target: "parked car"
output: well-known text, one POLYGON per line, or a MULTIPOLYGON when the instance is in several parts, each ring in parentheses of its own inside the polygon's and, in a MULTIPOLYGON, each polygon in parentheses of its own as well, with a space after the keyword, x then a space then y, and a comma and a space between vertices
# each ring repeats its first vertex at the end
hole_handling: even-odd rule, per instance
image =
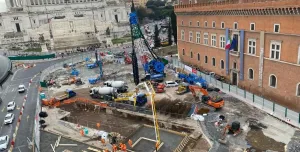
POLYGON ((9 124, 13 123, 14 119, 15 119, 15 115, 12 113, 7 113, 4 120, 4 124, 9 124))
POLYGON ((24 85, 19 85, 18 90, 19 93, 22 93, 26 91, 26 89, 24 85))
POLYGON ((7 107, 7 111, 11 111, 14 110, 16 105, 14 101, 12 101, 8 103, 7 107))
POLYGON ((8 148, 9 142, 9 136, 7 135, 5 136, 1 136, 0 139, 0 148, 1 152, 2 150, 6 150, 8 148))
POLYGON ((165 86, 168 87, 177 87, 178 85, 178 83, 173 81, 165 81, 165 86))

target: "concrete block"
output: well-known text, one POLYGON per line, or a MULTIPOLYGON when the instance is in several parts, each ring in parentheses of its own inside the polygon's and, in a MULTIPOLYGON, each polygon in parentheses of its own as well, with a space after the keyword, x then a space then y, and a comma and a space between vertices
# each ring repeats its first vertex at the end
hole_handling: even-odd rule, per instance
POLYGON ((110 109, 106 108, 106 113, 109 114, 113 114, 113 111, 110 109))

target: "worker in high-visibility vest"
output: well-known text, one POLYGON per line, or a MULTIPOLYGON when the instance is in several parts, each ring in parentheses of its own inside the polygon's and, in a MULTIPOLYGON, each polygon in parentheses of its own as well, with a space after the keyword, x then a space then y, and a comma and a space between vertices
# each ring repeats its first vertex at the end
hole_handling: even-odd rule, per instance
POLYGON ((112 147, 113 152, 117 152, 117 147, 114 143, 112 147))
POLYGON ((132 140, 129 139, 128 142, 129 146, 132 148, 132 140))
POLYGON ((122 144, 121 150, 125 152, 127 151, 127 148, 125 144, 122 144))

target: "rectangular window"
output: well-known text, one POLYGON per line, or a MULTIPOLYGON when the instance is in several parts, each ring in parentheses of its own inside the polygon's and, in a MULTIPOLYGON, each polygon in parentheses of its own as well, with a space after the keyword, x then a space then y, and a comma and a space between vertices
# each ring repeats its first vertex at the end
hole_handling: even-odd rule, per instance
POLYGON ((181 40, 184 40, 184 34, 185 34, 183 29, 182 31, 181 29, 181 40))
POLYGON ((192 26, 192 22, 190 20, 189 25, 190 26, 192 26))
POLYGON ((280 60, 280 55, 281 47, 281 43, 279 42, 271 42, 270 49, 270 58, 276 60, 280 60))
POLYGON ((223 48, 224 50, 225 46, 225 36, 220 36, 220 48, 223 48))
POLYGON ((212 28, 215 28, 215 21, 213 21, 212 24, 212 28))
POLYGON ((225 27, 225 23, 223 22, 221 22, 221 29, 224 29, 225 27))
POLYGON ((255 29, 255 23, 250 23, 250 31, 254 31, 255 29))
POLYGON ((256 53, 256 40, 254 39, 248 39, 248 54, 255 55, 256 53))
POLYGON ((201 22, 197 21, 197 26, 200 27, 200 23, 201 22))
POLYGON ((183 25, 183 19, 181 22, 181 25, 183 25))
POLYGON ((192 42, 193 38, 193 32, 190 31, 189 34, 189 42, 192 42))
POLYGON ((280 31, 280 24, 274 24, 274 31, 275 33, 279 33, 280 31))
POLYGON ((200 44, 200 32, 197 32, 196 35, 196 43, 199 44, 200 44))
POLYGON ((207 21, 205 21, 205 27, 207 27, 207 21))
POLYGON ((208 45, 208 33, 204 33, 204 38, 202 39, 204 39, 203 43, 206 45, 208 45))
POLYGON ((236 44, 234 48, 233 47, 233 51, 238 51, 239 45, 238 46, 239 42, 238 43, 239 39, 239 35, 237 34, 233 34, 233 38, 236 40, 236 44))
POLYGON ((238 23, 236 22, 234 22, 234 26, 233 27, 234 29, 238 29, 238 23))
POLYGON ((213 34, 211 36, 211 46, 216 47, 216 36, 217 35, 213 34))

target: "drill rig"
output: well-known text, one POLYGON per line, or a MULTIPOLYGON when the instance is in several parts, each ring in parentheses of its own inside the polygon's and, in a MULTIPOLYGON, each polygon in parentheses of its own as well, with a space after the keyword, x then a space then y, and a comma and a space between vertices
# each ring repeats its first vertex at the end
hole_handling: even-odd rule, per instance
POLYGON ((147 76, 141 80, 158 80, 162 81, 165 76, 164 70, 165 66, 168 62, 167 60, 159 57, 153 50, 150 46, 148 42, 145 38, 141 30, 137 20, 137 16, 136 11, 135 12, 133 1, 132 3, 131 12, 129 16, 131 30, 132 40, 132 61, 133 69, 134 81, 136 85, 140 82, 139 78, 138 67, 137 56, 138 56, 143 67, 146 75, 147 76))

